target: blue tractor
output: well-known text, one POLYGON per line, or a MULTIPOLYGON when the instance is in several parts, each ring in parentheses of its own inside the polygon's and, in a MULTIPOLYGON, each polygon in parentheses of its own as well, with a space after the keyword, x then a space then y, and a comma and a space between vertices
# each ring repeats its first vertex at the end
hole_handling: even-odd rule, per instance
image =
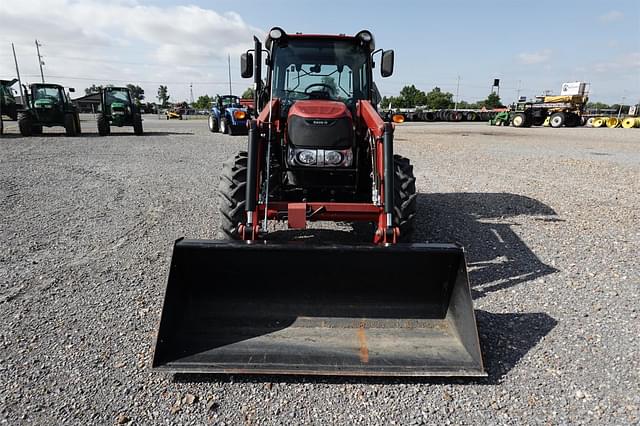
POLYGON ((231 135, 247 132, 247 121, 249 114, 247 108, 240 103, 239 97, 232 95, 216 96, 212 106, 208 122, 208 127, 211 132, 218 132, 231 135))

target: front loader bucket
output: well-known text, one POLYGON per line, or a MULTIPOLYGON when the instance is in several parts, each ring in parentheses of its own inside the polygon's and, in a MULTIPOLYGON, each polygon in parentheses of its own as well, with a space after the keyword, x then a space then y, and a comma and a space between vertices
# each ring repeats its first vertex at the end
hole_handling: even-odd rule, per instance
POLYGON ((178 240, 175 245, 152 367, 174 372, 397 376, 485 376, 478 339, 463 250, 456 245, 428 244, 400 244, 387 247, 368 245, 336 245, 314 246, 292 243, 255 243, 197 240, 178 240))

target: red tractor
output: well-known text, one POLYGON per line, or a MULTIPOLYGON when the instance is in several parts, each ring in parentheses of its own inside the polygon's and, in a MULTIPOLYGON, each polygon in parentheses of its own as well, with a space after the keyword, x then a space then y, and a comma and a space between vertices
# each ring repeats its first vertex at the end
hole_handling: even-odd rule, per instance
POLYGON ((153 366, 173 371, 372 375, 484 375, 462 247, 453 244, 399 243, 411 239, 416 211, 416 184, 410 160, 393 153, 394 123, 384 122, 376 109, 380 96, 373 79, 374 59, 378 53, 381 77, 391 76, 394 66, 394 51, 376 50, 371 32, 363 30, 354 36, 288 34, 280 28, 271 29, 264 45, 255 37, 255 48, 241 56, 241 73, 244 78, 254 77, 255 90, 254 109, 260 113, 248 123, 248 146, 223 165, 219 186, 221 227, 229 241, 180 240, 176 242, 153 366), (269 221, 287 222, 289 228, 302 229, 311 221, 343 221, 372 223, 372 245, 277 243, 269 240, 269 221), (266 52, 266 81, 262 82, 262 53, 266 52))

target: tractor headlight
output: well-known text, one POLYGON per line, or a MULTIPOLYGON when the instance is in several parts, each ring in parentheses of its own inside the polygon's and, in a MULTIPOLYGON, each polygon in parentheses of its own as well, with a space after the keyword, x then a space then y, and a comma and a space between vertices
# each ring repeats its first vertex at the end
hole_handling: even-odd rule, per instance
POLYGON ((243 111, 238 110, 234 112, 234 118, 237 120, 244 120, 246 117, 246 113, 243 111))
POLYGON ((328 165, 336 165, 340 164, 343 160, 343 155, 338 151, 325 151, 324 154, 324 163, 328 165))
POLYGON ((336 167, 348 167, 352 165, 353 161, 353 153, 351 149, 337 150, 330 150, 318 149, 320 150, 301 148, 303 149, 294 148, 290 146, 288 149, 288 163, 292 166, 336 167))
POLYGON ((298 161, 304 165, 315 165, 317 160, 317 154, 316 150, 298 150, 298 151, 295 157, 298 161))

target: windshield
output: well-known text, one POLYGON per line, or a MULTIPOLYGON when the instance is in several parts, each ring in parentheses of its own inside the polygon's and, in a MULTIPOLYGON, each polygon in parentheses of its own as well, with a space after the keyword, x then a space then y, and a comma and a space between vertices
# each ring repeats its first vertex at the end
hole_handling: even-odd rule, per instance
POLYGON ((273 91, 275 97, 292 100, 305 99, 326 99, 337 100, 350 103, 358 99, 368 99, 369 87, 368 61, 369 53, 351 40, 291 40, 284 46, 278 46, 274 53, 273 91))
POLYGON ((60 92, 59 88, 55 87, 38 87, 33 95, 34 100, 40 100, 44 99, 53 101, 57 102, 61 100, 60 97, 60 92))
POLYGON ((14 97, 9 86, 0 85, 0 100, 7 101, 5 100, 10 100, 14 97))
POLYGON ((239 105, 240 103, 238 97, 234 96, 224 96, 226 97, 222 97, 221 100, 223 106, 232 106, 239 105))
POLYGON ((128 91, 124 90, 108 90, 107 93, 107 102, 109 103, 118 102, 125 103, 129 104, 129 96, 128 91))

